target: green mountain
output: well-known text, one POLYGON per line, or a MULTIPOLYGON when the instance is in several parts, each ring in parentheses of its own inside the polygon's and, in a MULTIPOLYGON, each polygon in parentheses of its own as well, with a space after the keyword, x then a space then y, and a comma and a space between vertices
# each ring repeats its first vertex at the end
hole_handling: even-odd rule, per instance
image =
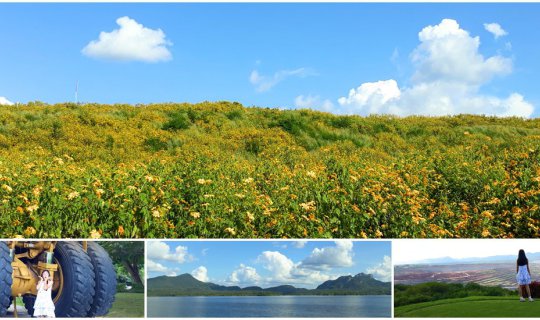
POLYGON ((243 288, 236 286, 226 286, 199 281, 189 274, 184 274, 174 277, 162 276, 148 279, 148 296, 180 296, 203 295, 352 295, 373 295, 390 294, 391 291, 389 282, 382 282, 375 279, 370 275, 361 273, 354 276, 342 276, 335 280, 329 280, 320 285, 315 289, 297 288, 291 285, 283 285, 267 288, 263 288, 256 286, 251 286, 243 288))
POLYGON ((319 290, 334 290, 339 289, 354 290, 358 290, 364 288, 383 288, 387 287, 390 283, 379 281, 373 278, 373 276, 369 274, 360 273, 354 276, 342 276, 335 280, 329 280, 323 283, 316 288, 319 290))

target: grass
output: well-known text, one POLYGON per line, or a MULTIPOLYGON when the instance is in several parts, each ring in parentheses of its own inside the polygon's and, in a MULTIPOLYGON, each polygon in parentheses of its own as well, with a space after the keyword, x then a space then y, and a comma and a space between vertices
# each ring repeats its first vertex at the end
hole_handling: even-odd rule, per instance
POLYGON ((394 313, 394 317, 481 317, 485 318, 500 317, 510 318, 521 317, 537 317, 540 313, 540 301, 519 303, 518 296, 511 297, 471 297, 455 299, 448 299, 422 303, 413 304, 395 308, 394 313))
POLYGON ((115 301, 112 307, 106 317, 113 318, 128 318, 144 317, 144 293, 117 293, 115 297, 115 301))

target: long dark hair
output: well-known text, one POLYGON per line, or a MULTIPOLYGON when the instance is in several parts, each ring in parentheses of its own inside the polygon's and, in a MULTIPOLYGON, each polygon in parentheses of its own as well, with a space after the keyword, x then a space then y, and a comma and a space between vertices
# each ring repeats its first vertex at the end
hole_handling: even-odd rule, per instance
POLYGON ((519 267, 520 266, 526 265, 528 264, 528 260, 523 249, 520 249, 518 255, 517 263, 519 267))

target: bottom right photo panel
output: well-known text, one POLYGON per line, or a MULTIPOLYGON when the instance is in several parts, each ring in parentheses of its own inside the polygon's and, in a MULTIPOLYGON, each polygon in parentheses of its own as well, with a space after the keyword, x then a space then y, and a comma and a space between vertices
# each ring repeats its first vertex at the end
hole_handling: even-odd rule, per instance
POLYGON ((434 239, 393 240, 394 284, 394 317, 430 318, 451 317, 479 317, 484 318, 503 317, 507 318, 536 317, 540 314, 540 240, 530 239, 434 239))

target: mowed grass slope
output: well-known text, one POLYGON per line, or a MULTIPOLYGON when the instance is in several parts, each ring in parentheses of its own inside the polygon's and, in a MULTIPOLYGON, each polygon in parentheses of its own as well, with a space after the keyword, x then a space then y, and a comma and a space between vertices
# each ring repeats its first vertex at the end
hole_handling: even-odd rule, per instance
POLYGON ((246 238, 453 237, 535 237, 540 236, 540 119, 529 120, 475 116, 436 117, 340 116, 306 110, 285 111, 262 108, 246 108, 237 103, 222 102, 200 104, 118 105, 32 104, 0 107, 0 236, 5 237, 93 237, 246 238))
POLYGON ((528 302, 519 302, 517 295, 513 297, 471 297, 456 299, 448 299, 408 305, 395 308, 394 313, 395 317, 429 317, 433 318, 442 317, 481 317, 485 318, 502 317, 508 318, 525 317, 537 317, 540 313, 540 301, 528 302))

